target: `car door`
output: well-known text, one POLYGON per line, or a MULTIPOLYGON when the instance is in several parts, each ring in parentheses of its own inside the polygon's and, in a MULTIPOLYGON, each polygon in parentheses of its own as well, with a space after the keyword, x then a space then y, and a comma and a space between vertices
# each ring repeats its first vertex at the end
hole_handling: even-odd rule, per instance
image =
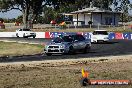
POLYGON ((78 35, 78 37, 79 49, 81 49, 85 48, 86 44, 85 43, 85 39, 82 35, 78 35))
POLYGON ((75 49, 82 49, 85 45, 85 41, 84 43, 85 38, 81 35, 76 35, 74 41, 75 39, 74 45, 75 49))

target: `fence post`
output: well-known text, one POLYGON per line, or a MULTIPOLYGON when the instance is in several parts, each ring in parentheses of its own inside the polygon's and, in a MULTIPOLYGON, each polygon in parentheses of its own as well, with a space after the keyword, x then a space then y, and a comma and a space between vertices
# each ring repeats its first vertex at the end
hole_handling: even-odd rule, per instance
POLYGON ((125 23, 123 29, 124 27, 124 31, 126 28, 125 27, 125 23))
POLYGON ((69 23, 68 26, 68 30, 70 26, 70 25, 69 23))
POLYGON ((98 31, 100 27, 99 24, 98 22, 98 24, 98 31))
POLYGON ((55 30, 56 28, 56 23, 55 25, 55 30))
POLYGON ((75 25, 75 30, 76 28, 76 23, 75 25))

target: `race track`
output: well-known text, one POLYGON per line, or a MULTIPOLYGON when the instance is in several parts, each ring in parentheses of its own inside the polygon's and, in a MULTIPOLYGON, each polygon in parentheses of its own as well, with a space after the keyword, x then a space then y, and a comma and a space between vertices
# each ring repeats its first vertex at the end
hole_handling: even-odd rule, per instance
MULTIPOLYGON (((81 54, 83 53, 79 52, 75 55, 61 55, 47 56, 44 54, 30 55, 26 56, 22 56, 6 57, 0 57, 0 62, 13 62, 28 61, 34 61, 49 60, 65 59, 76 59, 85 58, 92 57, 107 56, 112 56, 123 55, 127 55, 132 54, 132 40, 111 40, 107 43, 93 44, 92 43, 92 47, 90 52, 86 54, 81 54)), ((0 40, 18 41, 34 43, 44 43, 50 41, 50 39, 37 39, 29 38, 31 39, 25 38, 0 38, 0 40)))

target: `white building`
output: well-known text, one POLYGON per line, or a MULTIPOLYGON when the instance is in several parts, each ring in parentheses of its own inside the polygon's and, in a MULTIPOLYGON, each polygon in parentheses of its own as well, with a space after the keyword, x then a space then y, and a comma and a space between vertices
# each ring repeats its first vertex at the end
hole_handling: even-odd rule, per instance
POLYGON ((73 22, 74 26, 76 26, 89 25, 89 23, 87 22, 92 21, 92 25, 113 25, 117 26, 118 24, 121 13, 122 12, 115 12, 108 10, 106 10, 95 7, 90 6, 90 8, 87 8, 80 10, 72 12, 69 14, 64 14, 67 15, 72 15, 73 17, 73 22))

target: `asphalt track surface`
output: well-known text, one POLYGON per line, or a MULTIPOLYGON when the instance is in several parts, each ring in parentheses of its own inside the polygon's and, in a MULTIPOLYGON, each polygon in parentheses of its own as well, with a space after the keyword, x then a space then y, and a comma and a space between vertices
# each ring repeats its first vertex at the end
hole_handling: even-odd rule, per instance
MULTIPOLYGON (((28 55, 22 56, 6 57, 0 57, 0 62, 4 63, 5 62, 14 62, 29 61, 37 61, 52 60, 67 59, 77 59, 82 58, 97 57, 104 56, 102 57, 113 56, 124 55, 128 55, 132 54, 132 40, 111 40, 107 43, 97 43, 92 44, 91 51, 89 53, 85 54, 84 54, 80 52, 76 53, 78 54, 72 55, 59 55, 47 56, 44 54, 28 55)), ((0 40, 18 41, 26 42, 35 43, 45 43, 51 40, 52 39, 41 39, 25 38, 0 38, 0 40)))

